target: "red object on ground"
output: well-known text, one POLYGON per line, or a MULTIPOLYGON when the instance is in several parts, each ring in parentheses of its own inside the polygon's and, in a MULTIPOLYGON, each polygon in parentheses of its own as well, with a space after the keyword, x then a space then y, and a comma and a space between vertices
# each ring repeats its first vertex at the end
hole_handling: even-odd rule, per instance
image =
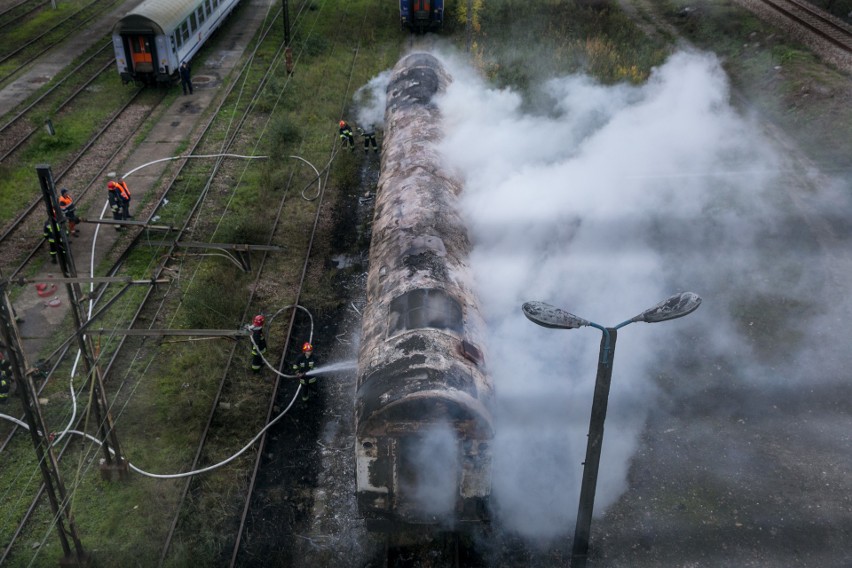
POLYGON ((37 293, 40 297, 44 297, 53 294, 56 290, 56 286, 57 285, 53 284, 40 283, 35 285, 37 293))

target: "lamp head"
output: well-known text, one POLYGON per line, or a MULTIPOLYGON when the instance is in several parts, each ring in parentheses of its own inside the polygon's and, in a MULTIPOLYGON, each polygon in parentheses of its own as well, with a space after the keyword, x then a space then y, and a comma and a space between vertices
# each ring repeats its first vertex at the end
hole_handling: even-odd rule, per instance
POLYGON ((590 325, 590 322, 554 306, 541 301, 525 302, 522 307, 523 313, 527 318, 538 325, 549 328, 564 329, 573 329, 585 326, 590 325))
POLYGON ((665 321, 685 316, 689 314, 698 308, 702 300, 697 294, 690 292, 685 292, 673 295, 636 316, 631 321, 643 321, 649 323, 653 323, 665 321))

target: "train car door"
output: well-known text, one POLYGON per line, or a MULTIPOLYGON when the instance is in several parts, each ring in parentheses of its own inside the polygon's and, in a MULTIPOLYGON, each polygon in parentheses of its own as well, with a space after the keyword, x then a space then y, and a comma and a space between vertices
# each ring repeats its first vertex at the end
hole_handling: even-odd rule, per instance
POLYGON ((127 35, 125 37, 129 50, 132 69, 135 74, 151 74, 155 71, 153 62, 156 58, 153 39, 152 35, 127 35))
POLYGON ((412 0, 412 18, 415 26, 420 29, 427 28, 429 25, 431 6, 431 0, 412 0))
POLYGON ((458 441, 452 429, 440 428, 415 434, 398 437, 395 465, 395 509, 400 517, 413 523, 432 522, 453 516, 457 510, 461 474, 460 467, 458 441))
POLYGON ((440 29, 443 17, 443 0, 400 0, 400 13, 402 25, 408 27, 412 30, 418 32, 425 32, 434 29, 440 29))

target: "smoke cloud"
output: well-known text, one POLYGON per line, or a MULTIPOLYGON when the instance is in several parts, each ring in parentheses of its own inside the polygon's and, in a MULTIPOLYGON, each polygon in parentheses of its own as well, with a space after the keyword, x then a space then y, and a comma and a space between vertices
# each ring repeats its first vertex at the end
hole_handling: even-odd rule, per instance
MULTIPOLYGON (((540 299, 604 326, 616 326, 678 291, 694 291, 704 298, 702 307, 685 318, 653 325, 634 323, 619 330, 595 505, 598 517, 625 492, 630 464, 649 416, 686 415, 702 426, 682 434, 702 447, 709 441, 725 450, 683 467, 700 467, 724 487, 728 477, 748 466, 765 475, 749 441, 719 440, 713 424, 747 414, 765 433, 786 425, 823 432, 843 431, 849 420, 830 399, 842 390, 852 358, 834 334, 852 314, 846 289, 852 270, 842 211, 849 211, 852 183, 848 178, 826 178, 777 154, 756 121, 733 110, 730 87, 718 60, 712 54, 677 52, 641 86, 601 85, 583 74, 554 77, 527 95, 491 86, 453 52, 436 53, 454 79, 439 101, 445 135, 441 150, 464 183, 463 205, 474 244, 472 259, 481 308, 488 325, 487 363, 497 391, 493 486, 497 524, 543 544, 574 529, 601 333, 590 327, 567 331, 540 328, 522 316, 522 302, 540 299), (828 396, 817 424, 811 405, 820 396, 828 396), (775 403, 790 411, 781 421, 775 403)), ((361 89, 358 121, 380 124, 388 73, 382 73, 361 89)), ((830 455, 845 455, 844 436, 830 438, 818 433, 820 447, 836 447, 830 455)))
POLYGON ((402 447, 402 475, 400 481, 401 493, 410 498, 418 511, 439 517, 448 517, 453 512, 458 492, 459 473, 460 465, 458 461, 458 441, 456 431, 445 423, 423 432, 418 437, 409 439, 402 447))
POLYGON ((372 124, 377 128, 384 128, 384 112, 386 107, 387 95, 386 90, 393 70, 386 70, 370 80, 356 91, 353 97, 357 109, 356 120, 357 127, 365 128, 372 124))
MULTIPOLYGON (((676 292, 693 291, 704 297, 703 307, 686 318, 649 326, 639 322, 619 330, 595 510, 598 516, 625 491, 628 470, 649 412, 692 389, 692 376, 679 377, 672 389, 662 393, 654 376, 679 373, 686 356, 693 361, 691 372, 709 377, 723 365, 738 366, 734 380, 751 385, 780 380, 748 339, 748 320, 759 303, 811 294, 819 283, 802 266, 802 258, 779 261, 792 242, 780 208, 790 205, 778 185, 785 167, 754 124, 731 109, 729 85, 717 59, 709 54, 680 52, 654 71, 647 84, 604 86, 583 75, 556 77, 540 85, 541 92, 525 99, 520 93, 487 85, 470 67, 448 54, 440 56, 454 79, 439 104, 444 120, 443 154, 464 180, 463 202, 475 248, 472 263, 478 278, 480 304, 489 326, 489 367, 499 397, 493 490, 500 522, 523 535, 547 539, 574 529, 601 332, 591 327, 568 331, 541 328, 524 318, 520 308, 524 301, 542 300, 607 327, 623 322, 676 292)), ((803 369, 816 354, 800 344, 796 368, 803 369)), ((810 380, 792 375, 780 381, 810 380)))

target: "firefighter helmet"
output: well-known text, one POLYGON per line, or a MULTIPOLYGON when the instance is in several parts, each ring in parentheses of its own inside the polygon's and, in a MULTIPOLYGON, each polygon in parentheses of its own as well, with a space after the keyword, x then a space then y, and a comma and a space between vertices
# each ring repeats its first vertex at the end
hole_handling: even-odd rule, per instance
POLYGON ((343 120, 340 120, 339 123, 339 125, 341 128, 345 126, 346 124, 347 123, 343 120))
POLYGON ((305 342, 302 347, 302 351, 305 352, 311 352, 313 349, 311 343, 307 342, 305 342))
POLYGON ((108 188, 113 189, 117 188, 117 184, 113 181, 109 181, 107 185, 108 188))
POLYGON ((265 323, 265 319, 263 315, 256 315, 253 320, 253 325, 256 327, 263 327, 265 323))

